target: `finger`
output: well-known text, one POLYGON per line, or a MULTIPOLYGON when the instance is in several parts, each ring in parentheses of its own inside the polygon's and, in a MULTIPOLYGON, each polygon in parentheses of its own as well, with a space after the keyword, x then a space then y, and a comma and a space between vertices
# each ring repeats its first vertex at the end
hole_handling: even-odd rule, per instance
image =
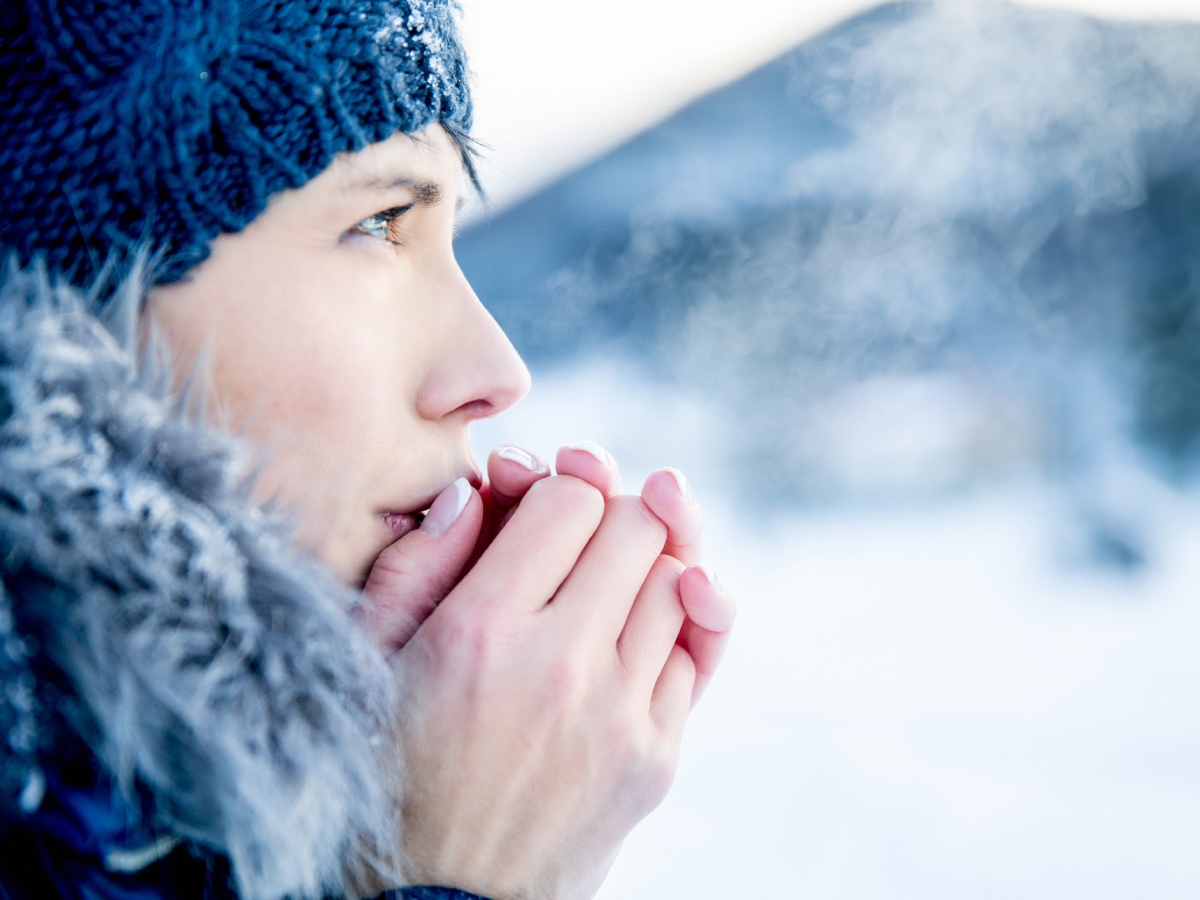
POLYGON ((691 658, 682 647, 674 646, 671 651, 657 682, 651 700, 650 711, 651 719, 662 733, 677 747, 680 740, 690 707, 695 679, 695 669, 691 658))
POLYGON ((692 494, 690 486, 683 474, 676 469, 667 468, 655 472, 648 476, 642 488, 641 497, 650 509, 668 526, 668 537, 665 552, 687 565, 698 564, 702 555, 703 515, 692 494))
POLYGON ((715 632, 727 632, 732 628, 736 615, 736 603, 733 598, 720 584, 715 574, 708 566, 698 565, 687 569, 680 577, 680 588, 681 600, 689 618, 703 628, 715 632))
POLYGON ((709 685, 721 661, 730 638, 731 632, 712 632, 701 627, 688 618, 684 623, 678 637, 677 646, 685 650, 692 659, 696 670, 691 706, 695 706, 709 685), (701 665, 705 666, 705 671, 701 671, 701 665))
POLYGON ((542 608, 562 585, 600 524, 605 511, 603 497, 593 486, 573 476, 551 476, 534 483, 505 526, 446 601, 487 606, 502 605, 511 610, 531 612, 542 608))
POLYGON ((683 565, 671 557, 663 555, 657 559, 636 598, 617 644, 617 649, 621 662, 636 684, 644 684, 648 695, 652 690, 683 627, 686 615, 679 591, 680 576, 684 571, 683 565))
POLYGON ((504 525, 515 506, 535 482, 550 475, 550 466, 537 455, 523 448, 512 445, 503 445, 493 450, 488 459, 487 466, 488 478, 481 491, 484 509, 484 520, 471 562, 477 561, 504 525))
POLYGON ((446 596, 460 577, 474 548, 483 517, 482 500, 465 479, 459 479, 443 491, 434 502, 419 529, 409 533, 385 549, 376 560, 368 577, 358 615, 369 635, 385 655, 389 655, 404 645, 428 616, 446 596))
POLYGON ((678 642, 690 654, 696 669, 696 680, 691 703, 695 705, 711 680, 721 661, 728 643, 736 614, 736 605, 731 595, 721 586, 712 570, 705 566, 698 566, 685 570, 680 577, 680 592, 681 600, 688 617, 680 632, 678 642))
POLYGON ((557 473, 571 475, 583 479, 597 488, 608 499, 621 493, 621 479, 616 461, 607 451, 592 441, 581 441, 558 450, 555 466, 557 473))
MULTIPOLYGON (((487 465, 488 480, 494 505, 499 510, 506 511, 521 499, 535 482, 550 475, 549 464, 531 451, 512 445, 501 445, 493 450, 488 458, 487 465)), ((502 518, 503 512, 495 518, 502 518)))
POLYGON ((615 644, 623 629, 634 601, 665 543, 666 528, 638 497, 619 496, 607 500, 602 522, 556 596, 553 606, 571 623, 567 626, 588 641, 599 640, 615 644))

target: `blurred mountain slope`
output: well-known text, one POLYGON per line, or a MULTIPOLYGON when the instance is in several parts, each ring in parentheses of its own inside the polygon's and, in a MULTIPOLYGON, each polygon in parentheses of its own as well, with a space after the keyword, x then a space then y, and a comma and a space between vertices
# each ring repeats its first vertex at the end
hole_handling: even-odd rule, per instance
POLYGON ((694 104, 613 152, 459 238, 456 251, 475 289, 536 367, 591 354, 624 354, 654 374, 696 388, 727 407, 746 459, 769 462, 773 477, 804 496, 831 488, 830 456, 891 438, 902 406, 960 396, 980 425, 963 438, 983 469, 1029 455, 1084 471, 1126 454, 1128 446, 1150 447, 1160 460, 1182 472, 1196 452, 1200 412, 1200 26, 1116 23, 1002 4, 889 4, 848 21, 694 104), (846 408, 862 409, 865 423, 842 424, 846 408))

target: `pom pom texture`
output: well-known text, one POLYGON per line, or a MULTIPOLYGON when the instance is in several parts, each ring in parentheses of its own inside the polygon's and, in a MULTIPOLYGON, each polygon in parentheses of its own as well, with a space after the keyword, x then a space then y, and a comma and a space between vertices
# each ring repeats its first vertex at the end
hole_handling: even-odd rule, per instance
POLYGON ((249 900, 342 896, 361 869, 387 874, 400 841, 394 790, 401 774, 390 750, 395 687, 391 673, 347 612, 357 598, 322 567, 293 550, 285 520, 253 505, 243 474, 248 459, 238 445, 195 422, 186 399, 173 398, 164 366, 134 365, 134 315, 142 296, 136 280, 107 296, 88 296, 49 281, 43 269, 9 270, 0 277, 0 727, 0 820, 36 810, 45 780, 41 764, 59 738, 61 721, 88 741, 118 785, 151 791, 158 827, 229 856, 240 896, 249 900))

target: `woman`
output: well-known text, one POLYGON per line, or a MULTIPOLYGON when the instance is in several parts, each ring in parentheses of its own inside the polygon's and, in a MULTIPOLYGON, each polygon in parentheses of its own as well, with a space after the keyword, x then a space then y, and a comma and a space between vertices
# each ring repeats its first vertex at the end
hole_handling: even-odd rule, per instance
POLYGON ((23 0, 0 10, 0 79, 7 105, 0 121, 0 241, 13 255, 0 290, 0 729, 0 896, 9 897, 463 897, 591 896, 625 835, 666 794, 688 708, 717 664, 732 621, 733 603, 698 560, 702 518, 681 475, 668 469, 650 476, 638 497, 622 496, 614 461, 593 443, 562 449, 551 468, 524 448, 501 447, 488 459, 486 484, 466 445, 468 423, 510 407, 527 389, 526 369, 465 282, 451 252, 471 112, 463 57, 447 0, 158 0, 23 0))

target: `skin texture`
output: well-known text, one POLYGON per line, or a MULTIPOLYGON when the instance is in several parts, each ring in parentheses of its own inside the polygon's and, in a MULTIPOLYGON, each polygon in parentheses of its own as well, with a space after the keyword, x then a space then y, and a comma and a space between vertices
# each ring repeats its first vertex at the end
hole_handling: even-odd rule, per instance
MULTIPOLYGON (((488 478, 478 499, 469 500, 456 523, 444 534, 434 539, 419 529, 388 547, 378 558, 364 590, 362 617, 381 648, 389 656, 402 648, 511 517, 531 486, 550 475, 550 467, 532 451, 514 447, 533 464, 531 469, 503 457, 499 447, 490 454, 487 467, 488 478)), ((663 469, 647 477, 640 498, 668 529, 664 553, 689 566, 679 579, 680 596, 688 615, 677 641, 692 656, 697 672, 692 704, 698 701, 723 656, 737 612, 733 598, 700 564, 704 517, 689 488, 680 491, 677 471, 663 469)), ((608 454, 602 463, 590 453, 568 447, 559 450, 556 460, 557 473, 575 476, 593 485, 608 501, 620 494, 621 481, 616 462, 608 454)))
POLYGON ((471 290, 452 254, 453 223, 462 180, 459 154, 440 127, 415 140, 402 134, 351 155, 342 155, 301 190, 281 193, 243 233, 216 238, 210 256, 187 281, 154 291, 147 310, 150 325, 162 335, 185 370, 202 357, 210 376, 210 398, 217 421, 270 451, 259 484, 260 498, 278 497, 296 509, 304 529, 300 538, 347 580, 361 583, 381 550, 396 539, 383 514, 425 509, 445 485, 462 475, 478 485, 481 479, 467 444, 467 424, 508 408, 527 392, 530 378, 515 350, 471 290), (353 230, 358 222, 386 209, 410 208, 392 223, 386 239, 353 230))
POLYGON ((170 348, 181 380, 203 361, 215 420, 264 451, 259 496, 280 499, 297 513, 303 543, 351 583, 364 585, 360 619, 396 672, 403 690, 397 739, 406 766, 399 775, 405 876, 413 883, 456 885, 498 900, 591 897, 629 830, 664 797, 673 777, 686 715, 719 661, 735 614, 732 598, 699 567, 704 517, 690 492, 669 469, 650 475, 638 496, 623 495, 616 463, 603 449, 561 449, 552 468, 527 450, 500 447, 488 460, 486 483, 469 453, 466 427, 513 404, 528 390, 528 374, 512 347, 469 288, 452 255, 453 226, 462 162, 449 138, 438 128, 414 137, 401 135, 338 159, 306 187, 280 195, 246 231, 215 240, 212 255, 187 281, 153 293, 142 325, 170 348), (434 505, 458 516, 431 515, 419 529, 409 514, 434 505))

